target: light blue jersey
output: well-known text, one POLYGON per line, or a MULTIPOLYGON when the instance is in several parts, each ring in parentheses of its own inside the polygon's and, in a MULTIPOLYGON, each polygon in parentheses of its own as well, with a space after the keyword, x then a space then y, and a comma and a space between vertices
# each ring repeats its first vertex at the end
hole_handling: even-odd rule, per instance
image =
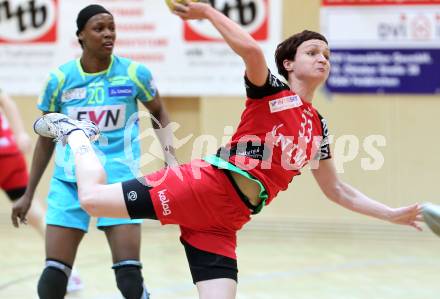
MULTIPOLYGON (((137 100, 145 102, 152 100, 157 93, 150 71, 144 66, 127 59, 116 56, 112 56, 111 64, 107 70, 97 73, 90 74, 83 71, 79 59, 68 62, 52 72, 39 100, 38 108, 45 112, 59 112, 79 120, 89 119, 98 125, 103 134, 95 145, 95 148, 106 171, 108 183, 126 180, 137 176, 140 151, 138 136, 139 131, 137 115, 137 100)), ((69 146, 64 146, 57 144, 56 149, 54 177, 61 180, 72 182, 76 181, 73 164, 73 156, 69 146)))

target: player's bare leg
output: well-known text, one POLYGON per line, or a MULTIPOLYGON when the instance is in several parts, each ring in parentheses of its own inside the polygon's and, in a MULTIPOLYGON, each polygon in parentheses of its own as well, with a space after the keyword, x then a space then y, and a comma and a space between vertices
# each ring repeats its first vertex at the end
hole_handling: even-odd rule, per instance
POLYGON ((59 142, 68 143, 74 153, 78 188, 79 199, 82 207, 89 215, 99 217, 129 218, 126 208, 123 196, 121 183, 106 185, 106 175, 104 169, 101 164, 91 145, 91 141, 95 141, 99 136, 99 129, 92 122, 74 120, 63 114, 55 113, 49 113, 39 118, 34 125, 34 131, 41 136, 52 138, 59 142))
POLYGON ((214 279, 203 281, 197 282, 196 284, 198 291, 200 299, 233 299, 236 297, 237 283, 233 279, 221 278, 219 279, 214 279))
POLYGON ((68 136, 67 141, 74 153, 76 175, 77 179, 79 200, 83 209, 87 211, 91 216, 102 217, 129 218, 124 200, 121 183, 106 185, 106 176, 105 171, 84 132, 80 130, 76 130, 68 136))

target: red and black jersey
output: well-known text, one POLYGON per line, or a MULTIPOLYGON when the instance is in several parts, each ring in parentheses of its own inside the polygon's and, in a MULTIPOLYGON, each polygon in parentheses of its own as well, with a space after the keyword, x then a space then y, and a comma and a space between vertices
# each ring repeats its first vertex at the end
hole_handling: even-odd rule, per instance
POLYGON ((309 102, 304 101, 274 75, 270 73, 264 86, 258 87, 253 84, 245 77, 247 97, 246 106, 237 130, 227 145, 219 150, 217 155, 249 173, 259 180, 265 187, 269 197, 266 201, 266 205, 277 195, 279 191, 287 189, 294 176, 299 175, 301 169, 311 160, 317 162, 331 157, 328 141, 328 130, 326 121, 309 102))
POLYGON ((3 117, 1 113, 0 114, 0 155, 7 155, 16 153, 19 151, 13 137, 13 134, 6 119, 3 117))

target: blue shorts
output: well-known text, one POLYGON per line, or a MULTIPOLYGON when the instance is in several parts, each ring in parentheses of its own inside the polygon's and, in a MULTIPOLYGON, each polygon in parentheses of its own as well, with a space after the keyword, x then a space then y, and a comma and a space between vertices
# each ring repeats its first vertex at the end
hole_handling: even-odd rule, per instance
MULTIPOLYGON (((78 198, 77 183, 68 182, 52 177, 50 184, 50 189, 47 200, 48 206, 46 216, 46 224, 71 228, 75 228, 87 232, 90 220, 90 216, 81 208, 78 198)), ((125 224, 138 224, 142 223, 142 220, 133 220, 125 218, 97 218, 97 226, 100 230, 104 227, 125 224)))

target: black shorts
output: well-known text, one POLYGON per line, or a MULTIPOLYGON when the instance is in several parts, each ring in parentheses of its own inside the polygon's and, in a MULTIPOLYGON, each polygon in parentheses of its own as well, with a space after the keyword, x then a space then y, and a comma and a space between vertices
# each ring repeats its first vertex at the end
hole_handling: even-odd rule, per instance
POLYGON ((223 278, 228 278, 237 281, 237 277, 238 269, 236 260, 228 257, 212 253, 195 248, 186 242, 181 237, 180 241, 184 246, 188 262, 194 284, 201 281, 223 278))
POLYGON ((6 193, 8 197, 11 201, 16 201, 21 197, 23 196, 26 191, 26 187, 20 187, 22 188, 17 188, 9 190, 5 190, 6 193))

